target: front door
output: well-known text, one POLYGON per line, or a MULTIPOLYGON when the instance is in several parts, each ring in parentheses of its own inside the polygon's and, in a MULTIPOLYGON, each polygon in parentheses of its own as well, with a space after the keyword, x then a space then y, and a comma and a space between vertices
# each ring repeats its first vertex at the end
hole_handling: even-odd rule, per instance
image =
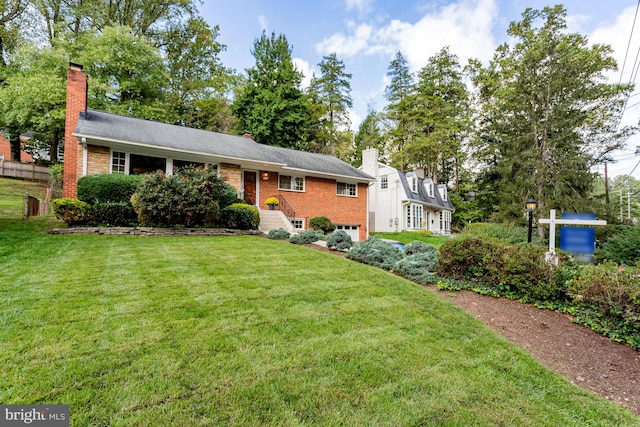
POLYGON ((249 171, 244 171, 243 175, 244 185, 244 200, 251 205, 256 205, 256 189, 257 173, 249 171))

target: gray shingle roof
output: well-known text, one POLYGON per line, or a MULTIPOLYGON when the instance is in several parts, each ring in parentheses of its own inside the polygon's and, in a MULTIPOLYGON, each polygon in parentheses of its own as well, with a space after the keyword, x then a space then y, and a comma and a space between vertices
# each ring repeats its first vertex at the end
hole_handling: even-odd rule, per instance
POLYGON ((249 138, 213 132, 118 115, 90 109, 81 116, 74 133, 75 136, 134 145, 138 145, 219 157, 256 161, 273 165, 280 168, 343 176, 360 180, 374 180, 370 176, 335 157, 260 144, 249 138))
POLYGON ((427 182, 431 182, 431 180, 418 178, 418 193, 413 193, 407 178, 415 176, 415 172, 411 172, 405 173, 399 170, 397 170, 398 175, 403 186, 405 192, 411 199, 450 210, 454 210, 453 206, 449 200, 443 200, 436 185, 434 184, 433 196, 429 196, 424 184, 427 182))

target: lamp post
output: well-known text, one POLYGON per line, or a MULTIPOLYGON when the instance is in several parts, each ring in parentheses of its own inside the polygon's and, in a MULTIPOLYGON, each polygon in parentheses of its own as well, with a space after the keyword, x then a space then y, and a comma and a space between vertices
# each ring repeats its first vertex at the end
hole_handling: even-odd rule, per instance
POLYGON ((537 201, 533 198, 531 197, 530 199, 526 201, 526 208, 528 212, 528 243, 531 243, 532 237, 532 229, 533 217, 533 213, 537 207, 537 201))

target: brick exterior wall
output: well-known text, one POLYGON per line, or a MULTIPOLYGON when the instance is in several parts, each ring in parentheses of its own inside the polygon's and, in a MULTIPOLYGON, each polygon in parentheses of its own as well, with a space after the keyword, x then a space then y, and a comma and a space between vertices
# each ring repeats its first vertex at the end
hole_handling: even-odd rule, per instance
POLYGON ((76 64, 71 64, 67 74, 66 116, 65 123, 65 157, 63 179, 63 197, 76 198, 77 190, 77 181, 82 171, 82 150, 79 146, 77 138, 72 135, 76 127, 81 112, 86 112, 87 104, 87 75, 82 71, 82 67, 76 64))
POLYGON ((308 225, 310 219, 316 216, 324 216, 330 219, 334 224, 359 226, 359 239, 364 241, 367 237, 367 192, 368 184, 362 183, 357 186, 357 197, 337 196, 337 185, 336 180, 309 177, 305 177, 305 191, 301 192, 281 190, 278 189, 278 174, 273 172, 266 172, 269 179, 264 181, 265 171, 260 171, 259 176, 259 200, 258 207, 266 210, 265 200, 272 196, 283 196, 296 212, 296 218, 304 218, 306 228, 311 229, 308 225))
POLYGON ((108 147, 104 147, 92 145, 88 145, 87 150, 87 175, 104 174, 109 172, 110 156, 110 150, 108 147))

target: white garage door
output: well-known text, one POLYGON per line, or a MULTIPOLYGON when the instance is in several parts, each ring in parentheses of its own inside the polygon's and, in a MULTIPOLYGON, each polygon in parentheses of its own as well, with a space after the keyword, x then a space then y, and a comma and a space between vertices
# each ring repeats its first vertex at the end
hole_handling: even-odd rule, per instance
POLYGON ((359 227, 354 225, 336 225, 336 229, 345 231, 351 238, 354 241, 359 241, 359 227))

